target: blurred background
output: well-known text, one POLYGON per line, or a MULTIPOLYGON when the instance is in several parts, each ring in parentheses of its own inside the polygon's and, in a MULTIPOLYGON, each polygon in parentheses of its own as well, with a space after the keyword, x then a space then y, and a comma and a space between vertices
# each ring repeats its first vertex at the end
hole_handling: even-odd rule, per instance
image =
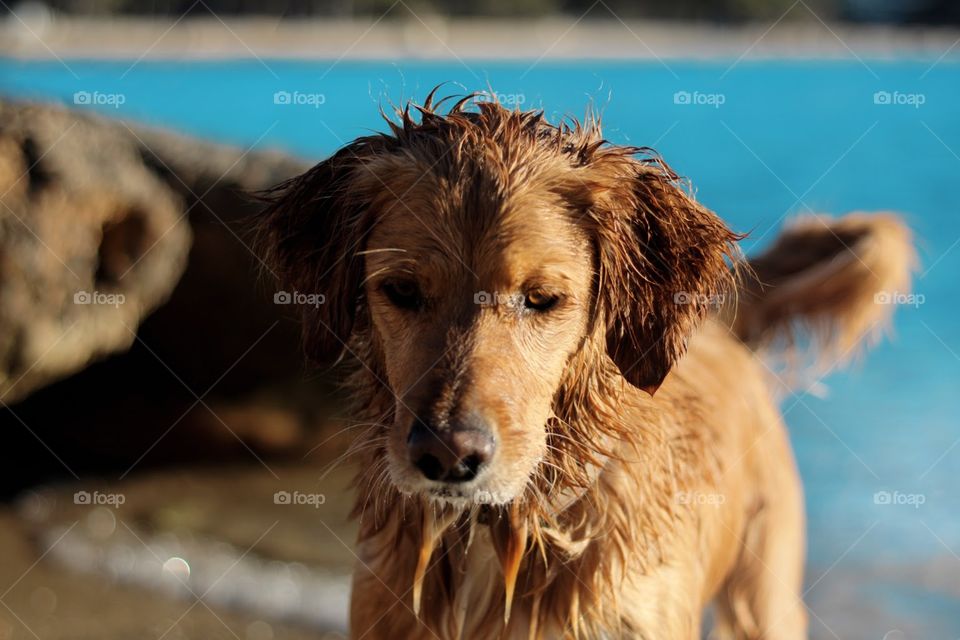
POLYGON ((747 252, 760 250, 797 214, 898 210, 914 229, 920 258, 914 289, 877 302, 898 304, 889 337, 850 370, 837 371, 782 400, 806 488, 809 546, 806 599, 814 638, 953 639, 960 637, 960 523, 956 479, 960 470, 960 87, 960 4, 946 0, 478 0, 71 0, 0 2, 0 604, 0 639, 236 638, 246 640, 343 637, 352 562, 350 427, 336 393, 337 372, 305 368, 298 344, 295 305, 311 303, 277 288, 251 241, 249 219, 260 207, 250 194, 299 172, 355 137, 384 127, 377 110, 418 98, 443 81, 450 94, 486 89, 508 106, 544 110, 552 120, 600 109, 611 142, 653 146, 697 188, 698 198, 743 233, 747 252))

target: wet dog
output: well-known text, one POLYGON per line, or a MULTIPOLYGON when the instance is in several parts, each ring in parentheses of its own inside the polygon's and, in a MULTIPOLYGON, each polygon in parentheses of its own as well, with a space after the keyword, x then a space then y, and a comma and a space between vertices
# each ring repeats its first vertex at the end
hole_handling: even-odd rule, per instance
POLYGON ((824 360, 843 360, 874 332, 891 307, 873 303, 877 292, 908 289, 912 253, 909 234, 895 216, 855 214, 838 220, 805 218, 790 226, 766 254, 746 263, 737 250, 738 235, 691 196, 674 172, 650 150, 609 145, 596 122, 551 125, 538 112, 520 112, 468 98, 443 111, 431 99, 403 112, 386 133, 362 138, 273 191, 260 223, 270 263, 289 289, 325 294, 325 305, 304 307, 305 345, 319 363, 347 359, 358 423, 367 426, 356 447, 362 459, 356 513, 361 523, 350 621, 354 638, 700 638, 702 609, 712 601, 718 638, 806 638, 806 611, 800 596, 805 547, 802 491, 771 380, 757 353, 783 347, 800 325, 824 360))

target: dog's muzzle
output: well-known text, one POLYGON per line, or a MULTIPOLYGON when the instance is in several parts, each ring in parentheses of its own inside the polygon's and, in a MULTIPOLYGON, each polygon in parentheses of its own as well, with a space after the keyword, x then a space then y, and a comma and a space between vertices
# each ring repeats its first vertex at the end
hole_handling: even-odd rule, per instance
POLYGON ((437 428, 416 419, 407 440, 407 447, 410 461, 428 480, 449 483, 463 483, 475 479, 490 462, 496 450, 496 442, 490 430, 480 417, 471 417, 447 426, 437 428))

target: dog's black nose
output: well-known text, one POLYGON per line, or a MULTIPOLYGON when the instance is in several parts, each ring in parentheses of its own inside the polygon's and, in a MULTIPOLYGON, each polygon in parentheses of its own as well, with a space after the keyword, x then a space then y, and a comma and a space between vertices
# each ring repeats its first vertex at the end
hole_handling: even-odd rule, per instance
POLYGON ((410 460, 429 480, 457 483, 470 481, 476 477, 484 466, 491 460, 495 451, 495 442, 489 430, 484 427, 476 420, 470 420, 463 423, 440 429, 435 429, 417 420, 412 427, 407 442, 410 460))

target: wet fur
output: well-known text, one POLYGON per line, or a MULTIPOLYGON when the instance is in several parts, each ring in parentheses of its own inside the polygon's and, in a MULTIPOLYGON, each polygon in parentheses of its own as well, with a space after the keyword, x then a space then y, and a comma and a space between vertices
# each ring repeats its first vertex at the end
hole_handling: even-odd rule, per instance
MULTIPOLYGON (((327 304, 304 308, 305 345, 311 358, 326 363, 346 357, 357 422, 367 427, 355 446, 361 469, 355 513, 360 525, 350 630, 353 638, 699 638, 703 606, 715 601, 718 638, 805 638, 806 618, 800 595, 804 549, 802 494, 783 425, 770 394, 767 372, 741 340, 758 350, 784 336, 801 298, 815 299, 818 283, 775 303, 774 294, 876 235, 872 218, 849 223, 810 222, 807 237, 795 231, 755 265, 760 284, 748 284, 736 310, 737 271, 747 272, 734 244, 739 237, 693 199, 675 174, 651 150, 614 146, 603 141, 597 121, 550 126, 540 113, 509 111, 494 103, 465 100, 442 113, 430 99, 389 123, 391 132, 358 139, 318 166, 272 191, 261 224, 263 243, 286 288, 327 294, 327 304), (541 221, 545 237, 525 229, 531 249, 551 235, 571 234, 570 272, 589 283, 589 312, 577 326, 576 344, 556 367, 554 387, 533 390, 549 399, 545 421, 502 434, 503 444, 528 453, 499 469, 509 500, 444 500, 401 489, 405 471, 395 467, 400 407, 391 384, 405 367, 422 368, 414 353, 390 363, 388 342, 371 313, 370 266, 382 264, 367 244, 388 215, 398 235, 446 237, 466 257, 481 237, 516 235, 522 213, 541 207, 558 213, 541 221), (469 209, 470 217, 454 226, 452 215, 433 213, 469 209), (426 174, 434 188, 417 188, 426 174)), ((838 286, 863 292, 847 307, 808 304, 799 316, 814 319, 825 346, 835 334, 849 347, 890 310, 866 301, 867 294, 908 283, 909 236, 895 218, 884 219, 886 249, 902 257, 885 270, 889 252, 866 257, 882 276, 873 280, 849 267, 838 286)), ((441 385, 403 397, 430 399, 432 410, 448 417, 463 385, 482 387, 500 368, 486 359, 466 365, 480 346, 453 334, 452 350, 428 371, 441 385)))

